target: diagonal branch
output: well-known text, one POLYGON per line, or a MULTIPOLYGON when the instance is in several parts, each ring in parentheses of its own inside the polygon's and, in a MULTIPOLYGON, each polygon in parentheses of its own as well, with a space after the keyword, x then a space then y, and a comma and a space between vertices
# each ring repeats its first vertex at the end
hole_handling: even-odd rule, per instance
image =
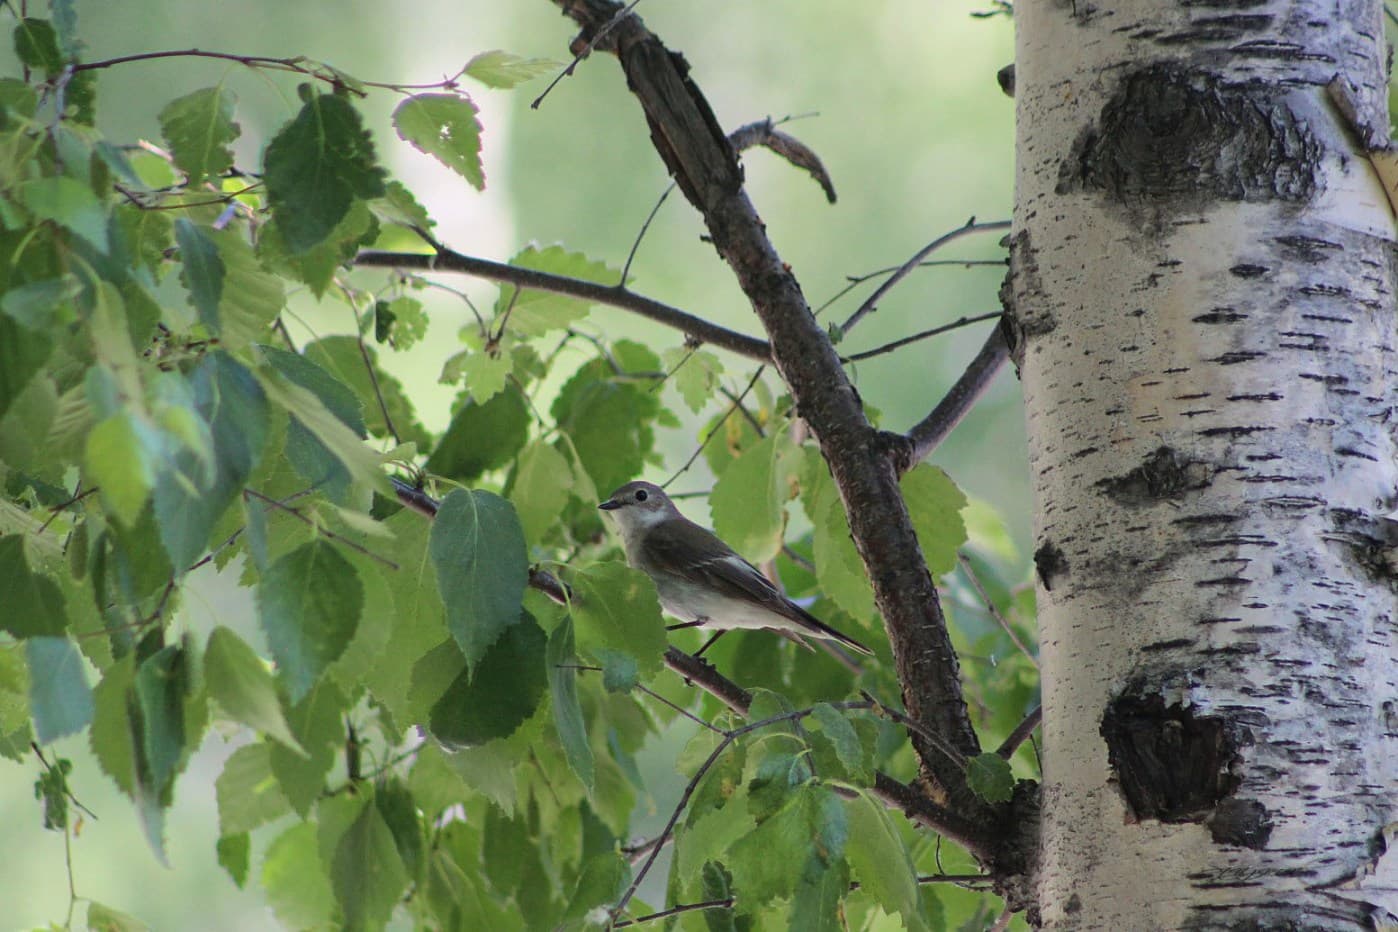
POLYGON ((370 250, 360 252, 353 263, 357 266, 459 272, 494 281, 509 283, 521 287, 574 297, 630 311, 681 331, 693 339, 760 361, 767 361, 770 356, 770 346, 761 340, 721 327, 702 318, 621 287, 562 276, 465 255, 439 246, 435 253, 405 253, 370 250))
MULTIPOLYGON (((618 56, 629 88, 643 108, 656 149, 687 199, 701 212, 716 251, 728 262, 769 336, 774 360, 828 462, 890 638, 907 713, 967 757, 980 752, 961 689, 957 660, 931 578, 919 547, 884 441, 868 421, 827 334, 812 315, 794 275, 767 238, 763 222, 744 191, 742 172, 733 149, 700 91, 689 78, 683 58, 667 49, 633 12, 615 22, 619 5, 609 0, 553 0, 582 29, 581 38, 593 37, 605 26, 609 31, 595 48, 618 56)), ((962 772, 916 733, 912 737, 932 792, 958 810, 991 819, 989 807, 970 792, 962 772)))

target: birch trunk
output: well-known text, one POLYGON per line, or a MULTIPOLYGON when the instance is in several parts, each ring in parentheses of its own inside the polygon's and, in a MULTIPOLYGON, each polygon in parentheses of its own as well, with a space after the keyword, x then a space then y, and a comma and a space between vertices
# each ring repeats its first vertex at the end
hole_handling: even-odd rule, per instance
POLYGON ((1038 896, 1040 922, 1048 929, 1369 928, 1398 912, 1398 853, 1385 858, 1385 827, 1398 820, 1398 663, 1395 656, 1395 389, 1394 217, 1364 148, 1387 144, 1385 46, 1378 2, 1063 2, 1027 0, 1016 5, 1018 168, 1009 306, 1026 403, 1033 482, 1044 688, 1045 774, 1038 896), (1335 77, 1349 117, 1326 92, 1335 77))

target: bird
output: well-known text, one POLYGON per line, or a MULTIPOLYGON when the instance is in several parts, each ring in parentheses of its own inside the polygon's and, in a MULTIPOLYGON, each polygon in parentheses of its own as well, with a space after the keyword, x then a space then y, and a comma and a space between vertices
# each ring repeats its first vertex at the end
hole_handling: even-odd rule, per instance
POLYGON ((732 629, 770 629, 812 650, 805 638, 827 639, 862 654, 873 654, 867 646, 825 624, 787 597, 760 571, 712 532, 686 518, 660 486, 642 480, 623 484, 598 506, 616 521, 629 565, 646 573, 656 585, 662 607, 685 624, 673 626, 718 629, 710 643, 724 631, 732 629))

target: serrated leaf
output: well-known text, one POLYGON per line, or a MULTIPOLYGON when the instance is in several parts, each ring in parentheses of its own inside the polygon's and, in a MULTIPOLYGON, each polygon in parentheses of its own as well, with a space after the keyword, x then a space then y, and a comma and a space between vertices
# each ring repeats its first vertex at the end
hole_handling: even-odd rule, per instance
POLYGON ((128 694, 134 678, 135 653, 129 653, 105 670, 101 681, 94 691, 94 714, 89 733, 89 743, 101 769, 112 779, 121 791, 131 798, 135 796, 135 755, 128 713, 128 694))
POLYGON ((24 642, 30 681, 29 702, 36 742, 43 744, 76 732, 87 726, 92 719, 94 707, 92 695, 81 655, 72 641, 65 637, 31 637, 24 642))
POLYGON ((158 118, 174 162, 188 177, 187 183, 191 188, 199 186, 206 177, 219 175, 233 165, 234 158, 230 144, 240 136, 241 128, 232 118, 237 97, 220 86, 201 89, 173 100, 162 109, 158 118))
POLYGON ((957 553, 968 537, 960 514, 967 502, 965 495, 940 468, 923 463, 906 473, 900 478, 900 486, 924 557, 931 573, 935 576, 950 572, 957 564, 957 553))
POLYGON ((10 534, 0 537, 0 604, 5 608, 0 613, 0 628, 17 638, 40 636, 62 636, 67 626, 64 596, 52 578, 30 569, 24 545, 24 535, 10 534))
POLYGON ((459 407, 426 463, 426 469, 431 473, 460 482, 472 482, 486 471, 500 468, 510 462, 527 441, 531 418, 527 403, 517 387, 511 385, 482 404, 468 400, 459 407))
POLYGON ((218 308, 223 344, 230 349, 240 349, 248 344, 265 339, 272 323, 280 314, 285 304, 283 280, 262 267, 245 238, 237 230, 223 230, 212 233, 224 271, 223 287, 218 308))
POLYGON ((355 930, 380 928, 386 923, 409 879, 390 831, 377 807, 366 800, 335 846, 329 865, 332 886, 344 916, 344 929, 355 930))
POLYGON ((578 670, 574 668, 577 662, 574 646, 573 622, 566 618, 552 633, 547 644, 546 662, 552 699, 555 724, 569 766, 588 790, 592 789, 595 777, 595 764, 577 691, 578 670))
POLYGON ((277 917, 290 928, 318 928, 330 925, 335 914, 335 896, 319 853, 317 824, 312 821, 296 822, 272 842, 262 862, 261 881, 277 917))
POLYGON ((358 626, 364 591, 353 566, 327 541, 319 540, 306 544, 275 562, 263 576, 257 591, 259 621, 290 696, 296 702, 306 695, 324 670, 343 653, 358 626))
POLYGON ((430 445, 432 438, 418 421, 411 399, 400 381, 381 367, 376 350, 369 346, 362 346, 354 336, 336 335, 312 341, 303 347, 304 356, 350 388, 358 398, 363 416, 363 426, 373 436, 392 439, 394 432, 401 442, 415 441, 425 448, 430 445))
POLYGON ((524 589, 528 579, 528 564, 522 529, 510 503, 490 492, 455 490, 443 500, 432 524, 430 550, 446 615, 447 626, 465 658, 468 668, 474 672, 480 660, 502 632, 519 622, 524 589))
POLYGON ((246 832, 235 835, 225 835, 220 837, 216 844, 217 861, 225 870, 238 888, 244 888, 250 868, 250 838, 246 832))
POLYGON ((617 900, 630 877, 630 865, 618 852, 608 851, 588 859, 584 864, 564 912, 564 920, 582 921, 599 909, 603 912, 617 900))
POLYGON ((204 230, 185 218, 178 218, 174 225, 176 240, 180 250, 181 280, 189 291, 191 304, 195 307, 201 321, 211 334, 218 335, 220 331, 219 306, 224 287, 225 269, 218 246, 204 230))
POLYGON ((135 917, 93 900, 88 900, 86 922, 89 932, 146 932, 149 928, 145 923, 135 917))
POLYGON ((294 255, 303 254, 326 239, 349 211, 354 198, 377 198, 385 193, 383 169, 377 164, 373 144, 357 110, 346 98, 336 95, 311 93, 295 118, 281 128, 265 150, 264 175, 269 204, 288 250, 294 255))
POLYGON ((484 403, 504 389, 508 378, 513 369, 513 357, 508 351, 500 351, 495 353, 477 352, 467 354, 460 360, 459 369, 465 389, 476 403, 484 403))
POLYGON ((774 431, 740 455, 724 472, 714 487, 710 500, 715 532, 740 554, 756 564, 775 558, 781 549, 786 520, 784 504, 791 496, 790 478, 794 448, 784 431, 774 431))
POLYGON ((578 649, 586 655, 603 648, 619 651, 633 657, 639 665, 641 677, 647 680, 659 671, 666 646, 665 625, 660 615, 658 599, 654 584, 644 573, 618 562, 596 563, 573 576, 573 596, 569 607, 574 623, 578 649))
POLYGON ((131 414, 118 413, 99 422, 88 435, 84 455, 85 473, 91 484, 99 488, 104 503, 116 519, 128 526, 135 524, 155 485, 157 472, 161 464, 161 438, 152 427, 131 414))
POLYGON ((183 646, 171 644, 163 647, 140 662, 135 671, 128 708, 134 738, 136 785, 143 803, 163 809, 170 804, 174 779, 186 754, 198 743, 198 736, 188 732, 185 705, 193 674, 190 668, 191 658, 183 646))
POLYGON ((344 748, 345 736, 345 697, 330 679, 324 678, 296 705, 286 710, 287 721, 301 746, 309 752, 309 757, 276 743, 268 745, 271 766, 283 793, 296 811, 304 817, 325 793, 325 777, 344 748))
POLYGON ((398 135, 420 151, 431 156, 466 179, 476 190, 484 190, 485 178, 480 156, 480 142, 481 126, 477 119, 478 109, 467 95, 437 93, 415 95, 402 102, 395 110, 392 117, 398 135))
POLYGON ((698 350, 685 347, 677 347, 664 351, 663 357, 670 379, 686 405, 693 412, 698 413, 716 396, 724 368, 717 356, 705 350, 698 350))
POLYGON ((76 179, 65 176, 32 179, 20 188, 20 200, 38 219, 52 221, 66 228, 84 240, 100 253, 107 253, 109 246, 106 210, 91 188, 76 179))
POLYGON ((849 835, 846 853, 852 869, 864 892, 887 912, 901 914, 906 928, 913 932, 925 929, 919 909, 919 893, 916 873, 908 851, 893 822, 881 806, 861 794, 845 801, 845 807, 849 822, 849 835))
POLYGON ((429 322, 422 302, 408 296, 401 296, 388 302, 377 302, 375 308, 375 338, 378 343, 390 342, 395 349, 402 351, 412 348, 426 333, 429 322))
POLYGON ((18 58, 26 66, 41 70, 47 75, 55 73, 63 67, 63 58, 59 48, 57 33, 49 20, 39 18, 27 17, 18 22, 13 34, 14 47, 18 58))
MULTIPOLYGON (((509 308, 508 329, 525 337, 534 337, 571 325, 586 316, 591 303, 583 299, 509 285, 503 285, 495 306, 496 322, 509 308)), ((511 258, 509 265, 615 286, 620 280, 621 270, 608 266, 605 262, 592 260, 581 252, 570 252, 559 244, 541 249, 531 245, 511 258)))
MULTIPOLYGON (((312 391, 264 367, 258 374, 260 383, 270 399, 290 411, 301 426, 343 469, 344 488, 331 498, 344 498, 348 493, 348 483, 357 483, 385 494, 391 493, 389 483, 382 469, 379 456, 312 391)), ((318 484, 335 482, 338 477, 333 471, 305 477, 318 484)))
MULTIPOLYGON (((449 748, 469 748, 512 735, 533 715, 547 687, 546 654, 546 637, 531 616, 524 614, 518 623, 508 628, 488 649, 473 673, 463 666, 442 695, 432 706, 428 722, 432 735, 449 748)), ((422 665, 414 668, 415 678, 422 665)))
POLYGON ((996 803, 1008 802, 1013 796, 1014 778, 1009 762, 993 752, 985 752, 967 761, 967 783, 970 789, 987 802, 996 803))
POLYGON ((463 69, 465 74, 492 88, 507 89, 543 74, 561 67, 561 63, 549 59, 525 58, 500 50, 492 50, 474 55, 463 69))
POLYGON ((823 873, 842 861, 848 833, 848 823, 842 803, 828 787, 808 782, 792 790, 778 809, 764 819, 759 819, 756 829, 730 846, 726 864, 733 872, 745 911, 778 898, 790 897, 806 884, 818 883, 823 873))
POLYGON ((507 494, 517 510, 526 542, 539 543, 545 533, 558 519, 569 499, 569 492, 575 486, 571 464, 554 446, 537 439, 520 453, 507 494))
POLYGON ((205 653, 205 679, 209 693, 232 719, 267 734, 300 753, 306 754, 291 732, 284 718, 272 675, 251 647, 228 628, 219 626, 211 633, 205 653))
POLYGON ((819 731, 830 741, 841 764, 849 775, 856 780, 872 780, 872 774, 860 739, 846 714, 827 703, 822 702, 813 705, 812 722, 819 726, 819 731))
POLYGON ((220 832, 224 837, 244 834, 291 811, 291 807, 271 769, 269 746, 261 741, 238 748, 225 762, 223 769, 215 783, 220 832))

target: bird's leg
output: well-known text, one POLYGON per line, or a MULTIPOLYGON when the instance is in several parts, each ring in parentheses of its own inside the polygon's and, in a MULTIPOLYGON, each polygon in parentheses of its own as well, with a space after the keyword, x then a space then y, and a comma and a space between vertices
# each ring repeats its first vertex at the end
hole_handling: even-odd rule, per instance
POLYGON ((711 646, 722 636, 727 633, 727 629, 720 629, 713 634, 693 655, 696 659, 701 658, 707 649, 711 646))
POLYGON ((700 619, 694 621, 679 623, 667 626, 667 631, 679 630, 697 627, 707 623, 707 619, 700 619))

